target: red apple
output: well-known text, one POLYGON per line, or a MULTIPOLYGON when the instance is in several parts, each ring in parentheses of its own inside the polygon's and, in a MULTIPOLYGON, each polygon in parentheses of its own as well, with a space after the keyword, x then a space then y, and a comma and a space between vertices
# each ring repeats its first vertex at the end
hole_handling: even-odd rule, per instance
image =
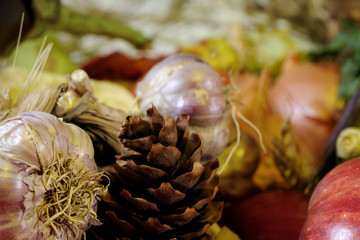
POLYGON ((330 171, 320 182, 316 187, 311 197, 309 204, 308 215, 300 236, 300 240, 318 240, 322 239, 331 240, 351 240, 360 239, 360 158, 355 158, 339 165, 330 171))
POLYGON ((264 192, 251 196, 250 196, 236 202, 224 209, 222 218, 220 224, 224 224, 238 234, 241 239, 248 240, 291 240, 298 239, 300 232, 306 218, 309 198, 302 192, 293 190, 286 191, 282 190, 276 190, 278 191, 264 192))

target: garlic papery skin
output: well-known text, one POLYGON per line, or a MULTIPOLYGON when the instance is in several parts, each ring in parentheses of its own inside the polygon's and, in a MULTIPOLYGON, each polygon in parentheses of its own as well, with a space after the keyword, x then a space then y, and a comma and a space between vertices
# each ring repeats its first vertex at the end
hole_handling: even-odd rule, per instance
POLYGON ((139 105, 141 111, 145 113, 147 109, 154 105, 163 115, 176 117, 183 113, 190 114, 190 125, 204 127, 223 120, 226 113, 226 99, 223 89, 223 81, 219 73, 208 64, 197 57, 190 54, 174 54, 155 65, 144 77, 138 84, 136 88, 136 95, 140 98, 139 105))
POLYGON ((93 146, 89 136, 81 129, 75 125, 64 123, 58 118, 50 114, 42 112, 27 112, 0 122, 0 239, 80 239, 85 231, 93 224, 99 223, 96 217, 96 196, 102 192, 105 187, 99 183, 103 176, 102 172, 98 172, 94 157, 93 146))
POLYGON ((162 115, 176 118, 183 113, 190 115, 189 125, 191 133, 196 132, 204 137, 204 146, 202 160, 206 162, 215 158, 224 150, 228 141, 229 131, 227 125, 227 97, 223 83, 223 80, 219 73, 208 64, 196 56, 189 54, 180 53, 169 56, 155 65, 143 78, 137 85, 136 90, 136 95, 139 100, 139 107, 141 112, 145 113, 151 106, 155 106, 162 115))

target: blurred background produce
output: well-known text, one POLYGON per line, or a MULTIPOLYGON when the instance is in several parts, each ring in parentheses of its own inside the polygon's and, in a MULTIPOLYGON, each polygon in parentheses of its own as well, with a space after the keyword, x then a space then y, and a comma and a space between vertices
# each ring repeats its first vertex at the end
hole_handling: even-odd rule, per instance
POLYGON ((302 191, 288 190, 275 190, 261 193, 243 198, 224 210, 223 215, 223 224, 227 225, 242 237, 242 239, 257 239, 280 240, 297 239, 300 233, 305 220, 308 206, 308 198, 302 191))
MULTIPOLYGON (((360 71, 358 65, 360 53, 360 4, 356 1, 317 0, 283 1, 217 0, 209 2, 204 0, 158 0, 146 1, 104 0, 100 1, 66 0, 57 1, 21 0, 15 1, 1 1, 0 6, 1 33, 0 48, 1 111, 19 96, 26 80, 31 76, 32 82, 28 88, 28 93, 69 82, 69 76, 77 69, 84 69, 89 76, 97 106, 103 104, 125 113, 134 114, 142 111, 138 104, 142 96, 136 90, 153 67, 171 55, 182 53, 194 55, 212 67, 221 79, 221 90, 227 103, 224 114, 228 136, 218 137, 225 148, 219 155, 221 183, 218 196, 226 201, 222 222, 209 230, 225 233, 228 226, 243 239, 262 239, 250 229, 258 229, 260 218, 255 205, 262 207, 278 204, 282 207, 298 211, 295 219, 282 218, 274 211, 266 224, 274 224, 278 232, 287 225, 280 222, 294 221, 294 227, 288 227, 289 237, 283 239, 292 239, 301 232, 299 227, 305 219, 307 202, 318 182, 339 163, 359 156, 359 103, 360 71), (44 41, 48 43, 48 57, 42 57, 45 64, 38 63, 38 70, 32 70, 44 41), (19 48, 15 48, 20 26, 22 10, 25 16, 19 48), (7 85, 10 90, 10 101, 4 90, 7 85)), ((276 233, 262 227, 267 236, 276 238, 276 233)))

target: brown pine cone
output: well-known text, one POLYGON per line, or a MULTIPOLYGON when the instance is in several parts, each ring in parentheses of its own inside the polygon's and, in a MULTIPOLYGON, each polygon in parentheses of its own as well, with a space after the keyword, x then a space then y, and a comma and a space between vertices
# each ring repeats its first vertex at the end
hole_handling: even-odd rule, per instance
POLYGON ((220 183, 216 171, 219 165, 217 159, 202 165, 201 158, 203 142, 201 137, 196 133, 189 135, 188 123, 190 117, 185 114, 179 116, 177 120, 171 117, 165 118, 159 114, 154 106, 147 111, 147 120, 143 120, 139 116, 127 117, 120 131, 119 136, 125 148, 131 149, 130 153, 117 157, 116 163, 103 168, 111 180, 108 193, 102 196, 98 208, 98 216, 103 225, 99 227, 94 227, 89 231, 88 238, 105 239, 212 239, 206 234, 208 227, 220 219, 223 206, 223 202, 214 200, 220 183))

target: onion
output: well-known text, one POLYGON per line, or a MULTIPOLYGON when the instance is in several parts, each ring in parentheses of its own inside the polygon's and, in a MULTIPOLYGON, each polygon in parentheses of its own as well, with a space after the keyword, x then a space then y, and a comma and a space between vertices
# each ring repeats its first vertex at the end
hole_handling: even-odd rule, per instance
POLYGON ((307 147, 313 155, 318 158, 322 158, 324 153, 325 144, 338 119, 337 112, 337 91, 339 87, 339 75, 337 65, 330 63, 301 63, 298 55, 291 55, 285 63, 281 74, 270 91, 269 104, 272 110, 281 116, 284 120, 289 118, 296 135, 301 143, 307 147))
MULTIPOLYGON (((330 63, 319 63, 301 62, 298 55, 294 54, 286 59, 281 73, 273 82, 265 71, 260 77, 247 74, 237 74, 233 80, 234 85, 231 100, 241 102, 237 106, 237 110, 243 114, 248 120, 258 127, 263 137, 263 141, 270 154, 261 154, 261 160, 254 176, 254 180, 261 189, 268 189, 274 186, 279 187, 292 187, 309 190, 316 176, 324 165, 325 160, 325 147, 330 135, 338 120, 337 95, 339 84, 339 75, 337 65, 330 63)), ((242 130, 248 132, 256 139, 253 131, 247 126, 242 125, 242 130)))
POLYGON ((296 185, 300 188, 310 189, 315 182, 318 175, 325 164, 325 151, 327 142, 338 120, 338 110, 337 93, 339 86, 339 74, 337 65, 333 63, 327 63, 323 62, 319 63, 301 62, 298 55, 291 55, 285 62, 282 72, 271 89, 268 102, 270 111, 279 116, 283 119, 284 124, 281 130, 282 136, 276 139, 274 144, 276 148, 276 160, 286 178, 292 185, 296 185))
POLYGON ((227 143, 228 132, 226 124, 226 100, 223 89, 223 81, 220 75, 211 66, 195 56, 188 54, 175 54, 165 59, 154 66, 137 85, 136 94, 140 101, 140 108, 143 113, 149 108, 154 105, 162 115, 171 116, 175 118, 183 113, 190 115, 190 131, 195 131, 204 137, 204 153, 203 158, 213 158, 219 154, 225 147, 227 143))
POLYGON ((95 196, 103 191, 104 187, 99 182, 103 176, 102 172, 97 172, 97 167, 93 158, 94 152, 90 138, 85 132, 75 125, 63 123, 61 120, 50 114, 42 112, 27 112, 0 122, 0 239, 80 239, 85 230, 94 224, 99 224, 96 215, 96 201, 95 196))

